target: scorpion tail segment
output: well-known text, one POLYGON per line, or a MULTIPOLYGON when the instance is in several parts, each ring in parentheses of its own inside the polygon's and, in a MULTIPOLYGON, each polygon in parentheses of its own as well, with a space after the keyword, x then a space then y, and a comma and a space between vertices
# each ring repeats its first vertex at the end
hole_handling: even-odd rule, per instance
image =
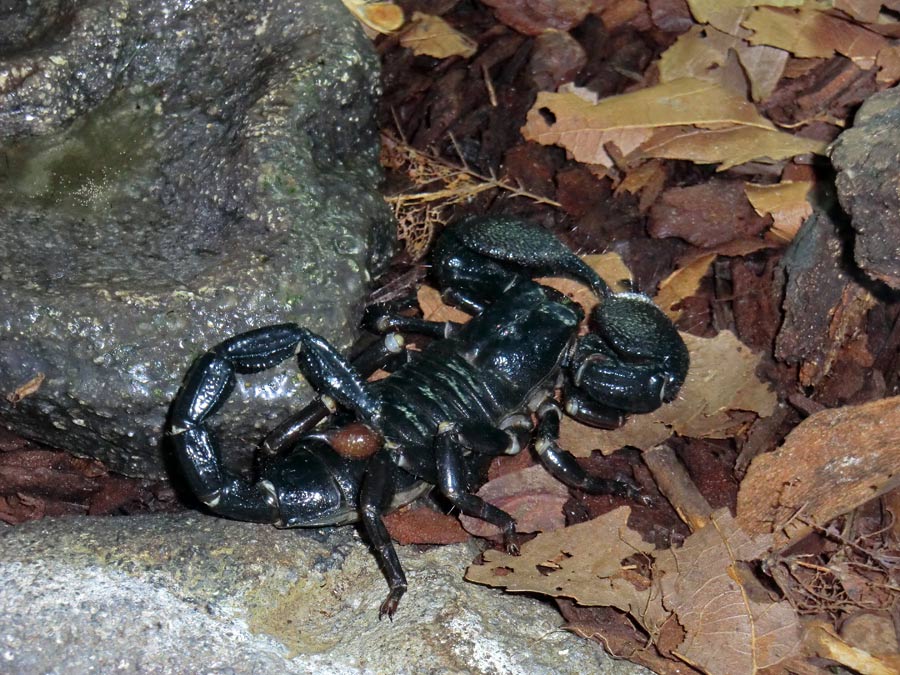
POLYGON ((382 518, 393 499, 395 488, 392 477, 392 461, 387 451, 383 450, 370 457, 360 493, 360 516, 370 543, 389 584, 389 593, 379 609, 379 620, 385 616, 392 619, 400 600, 407 589, 407 581, 403 569, 382 518))
POLYGON ((590 475, 580 466, 572 454, 559 448, 558 441, 561 413, 558 403, 550 398, 538 410, 539 421, 535 448, 542 463, 552 475, 565 484, 585 491, 592 494, 611 494, 631 499, 643 504, 650 504, 649 498, 642 494, 639 487, 630 481, 623 478, 613 479, 598 478, 590 475))
POLYGON ((464 219, 450 230, 466 248, 492 260, 526 270, 530 273, 547 274, 565 274, 580 280, 592 288, 599 297, 604 298, 612 293, 606 283, 586 264, 555 236, 542 228, 517 218, 505 216, 489 216, 464 219))
POLYGON ((456 425, 442 424, 439 428, 435 443, 436 459, 440 489, 450 502, 467 515, 481 519, 496 526, 501 530, 507 552, 512 555, 519 555, 519 547, 516 540, 515 521, 508 513, 486 502, 479 497, 468 492, 468 473, 465 452, 468 449, 456 425))
POLYGON ((293 355, 298 343, 304 338, 304 330, 295 324, 287 323, 264 327, 246 332, 224 341, 211 350, 228 360, 238 373, 256 373, 275 366, 293 355))
POLYGON ((279 519, 278 503, 274 491, 265 483, 253 484, 233 476, 223 469, 215 442, 203 426, 177 432, 173 431, 170 436, 178 462, 191 489, 205 505, 218 514, 244 521, 274 523, 279 519))

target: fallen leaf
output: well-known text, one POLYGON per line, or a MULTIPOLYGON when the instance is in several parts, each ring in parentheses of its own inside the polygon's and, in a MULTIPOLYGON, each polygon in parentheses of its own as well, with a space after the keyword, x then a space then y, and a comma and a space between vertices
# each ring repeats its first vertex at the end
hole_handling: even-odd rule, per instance
MULTIPOLYGON (((516 532, 547 532, 565 527, 563 507, 570 497, 568 488, 549 474, 543 466, 531 466, 524 469, 503 475, 484 484, 477 492, 477 496, 508 513, 516 519, 516 532)), ((501 534, 498 527, 478 518, 461 515, 460 520, 464 529, 471 534, 481 537, 488 537, 501 534)))
POLYGON ((421 285, 417 292, 417 300, 420 308, 423 314, 423 318, 430 321, 450 321, 458 323, 465 323, 471 318, 468 314, 443 302, 439 291, 427 285, 421 285))
POLYGON ((415 55, 425 55, 440 59, 454 56, 471 57, 477 50, 477 43, 455 29, 439 16, 427 14, 417 11, 412 16, 407 29, 400 36, 401 45, 412 50, 415 55))
MULTIPOLYGON (((617 253, 605 253, 603 254, 592 254, 581 256, 582 260, 590 267, 615 291, 619 291, 632 282, 633 278, 631 272, 617 253)), ((583 308, 588 315, 598 303, 599 299, 590 288, 579 281, 567 278, 557 277, 541 277, 534 280, 539 283, 550 287, 564 294, 583 308)))
POLYGON ((713 261, 718 255, 714 253, 700 255, 686 265, 676 270, 660 283, 659 289, 654 299, 655 302, 672 321, 677 321, 681 314, 681 310, 674 307, 681 301, 696 294, 701 281, 706 275, 713 261))
POLYGON ((404 24, 404 16, 402 8, 392 2, 370 2, 370 0, 342 0, 343 3, 352 14, 359 21, 367 28, 377 33, 386 34, 397 30, 404 24))
POLYGON ((583 605, 616 607, 631 614, 652 632, 666 620, 668 614, 661 605, 658 592, 650 579, 628 562, 630 558, 646 556, 649 561, 654 553, 654 547, 643 540, 639 534, 626 526, 630 511, 629 507, 620 507, 595 519, 559 530, 541 534, 521 546, 521 556, 512 556, 500 551, 490 550, 483 552, 483 563, 470 566, 466 574, 467 580, 516 592, 536 592, 555 597, 568 597, 583 605))
POLYGON ((809 153, 824 154, 827 147, 827 142, 793 135, 781 131, 756 127, 743 126, 720 129, 699 129, 692 127, 660 130, 644 143, 636 154, 640 156, 673 159, 685 159, 698 163, 719 164, 716 171, 724 171, 737 165, 752 161, 771 163, 809 153))
POLYGON ((566 148, 577 161, 611 167, 614 163, 604 147, 608 143, 613 143, 621 154, 626 157, 649 139, 655 128, 688 125, 709 126, 734 125, 773 130, 772 123, 760 115, 751 102, 715 84, 694 78, 682 78, 637 91, 606 98, 595 103, 573 91, 559 93, 539 92, 536 102, 529 112, 522 133, 525 138, 547 145, 559 145, 566 148))
POLYGON ((39 373, 25 383, 18 387, 11 393, 6 396, 6 400, 11 404, 15 406, 23 399, 35 393, 39 390, 45 379, 45 373, 39 373))
POLYGON ((824 410, 808 417, 788 435, 782 446, 753 460, 738 493, 738 521, 748 533, 774 533, 775 545, 779 547, 802 536, 814 525, 821 525, 900 484, 900 397, 893 397, 859 405, 824 410))
POLYGON ((689 31, 679 36, 678 40, 661 55, 658 64, 661 82, 666 82, 685 77, 690 77, 717 82, 721 81, 721 74, 732 50, 736 55, 750 84, 753 101, 759 101, 771 94, 782 75, 788 56, 788 51, 768 46, 751 46, 747 41, 709 26, 695 26, 689 31))
POLYGON ((781 183, 770 185, 745 184, 745 190, 749 200, 759 215, 772 215, 773 222, 770 232, 781 241, 788 242, 792 241, 803 222, 812 214, 812 206, 806 197, 814 184, 810 181, 782 181, 781 183))
POLYGON ((707 23, 724 32, 741 37, 746 36, 749 32, 740 25, 745 18, 753 5, 769 5, 781 7, 795 7, 802 6, 806 0, 687 0, 691 12, 699 23, 707 23))
POLYGON ((468 540, 469 536, 461 527, 458 519, 451 515, 440 513, 426 506, 407 506, 388 513, 384 517, 385 525, 392 539, 403 545, 412 544, 447 544, 463 542, 468 540))
POLYGON ((567 31, 582 22, 592 8, 593 0, 484 0, 484 4, 490 6, 499 20, 517 31, 527 35, 536 36, 549 29, 567 31))
POLYGON ((739 528, 732 517, 724 509, 713 513, 709 524, 688 537, 681 548, 657 552, 655 574, 660 580, 664 607, 674 612, 685 631, 685 639, 673 652, 708 675, 753 675, 792 656, 797 649, 801 634, 799 621, 795 611, 787 601, 757 600, 754 593, 749 592, 740 567, 741 563, 751 563, 761 557, 769 547, 769 537, 751 538, 739 528))
POLYGON ((615 190, 617 196, 624 192, 640 195, 638 207, 642 214, 648 210, 656 200, 662 191, 668 176, 665 164, 659 160, 651 159, 651 160, 639 163, 636 167, 630 168, 615 190))
POLYGON ((749 411, 765 418, 774 412, 778 397, 754 374, 761 358, 744 345, 731 332, 723 331, 713 338, 703 338, 682 334, 690 353, 691 365, 685 382, 676 400, 649 414, 631 416, 621 428, 614 430, 595 429, 564 416, 561 426, 560 446, 578 456, 587 457, 596 449, 607 455, 626 445, 642 449, 648 449, 666 440, 674 433, 695 438, 730 438, 744 425, 730 416, 728 411, 749 411))
POLYGON ((853 60, 856 65, 865 70, 874 67, 878 52, 889 45, 887 39, 861 26, 810 7, 789 10, 767 7, 756 7, 741 24, 754 32, 748 39, 753 44, 761 44, 773 46, 786 50, 801 58, 829 58, 837 52, 853 60))

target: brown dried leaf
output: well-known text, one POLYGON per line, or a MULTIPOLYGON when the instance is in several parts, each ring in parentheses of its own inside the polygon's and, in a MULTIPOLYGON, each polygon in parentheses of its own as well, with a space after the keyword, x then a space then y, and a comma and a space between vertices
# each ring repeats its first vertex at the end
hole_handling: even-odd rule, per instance
MULTIPOLYGON (((543 466, 532 466, 527 468, 503 475, 490 481, 481 487, 476 494, 489 503, 505 511, 515 518, 517 532, 547 532, 565 527, 563 507, 570 497, 568 488, 549 474, 543 466)), ((488 537, 500 534, 498 527, 478 518, 461 515, 460 520, 464 529, 471 534, 481 537, 488 537)))
POLYGON ((685 125, 713 126, 732 125, 772 130, 772 124, 758 113, 751 103, 716 84, 693 78, 683 78, 637 91, 610 97, 595 103, 577 93, 570 91, 560 93, 540 92, 522 130, 524 138, 547 145, 556 144, 566 148, 577 161, 611 167, 614 163, 604 147, 608 143, 613 143, 624 158, 647 140, 655 128, 685 125))
POLYGON ((341 0, 346 8, 367 28, 377 33, 387 34, 397 30, 404 24, 404 16, 402 8, 392 2, 371 2, 367 0, 341 0))
POLYGON ((639 211, 643 214, 651 207, 663 190, 668 174, 664 163, 658 160, 653 159, 641 163, 637 166, 629 169, 624 177, 614 191, 617 196, 625 192, 632 194, 640 194, 639 211))
POLYGON ((684 641, 673 651, 687 662, 712 675, 750 675, 790 657, 797 648, 801 633, 798 618, 789 603, 756 599, 744 579, 740 563, 756 561, 769 547, 769 537, 751 538, 740 529, 725 509, 713 513, 710 524, 687 537, 682 548, 657 553, 656 578, 660 578, 664 607, 674 611, 686 633, 684 641))
POLYGON ((811 525, 821 525, 899 484, 900 478, 897 468, 900 461, 900 397, 893 397, 860 405, 824 410, 810 416, 790 433, 781 448, 754 458, 741 485, 738 497, 738 521, 748 533, 774 533, 775 544, 780 546, 803 535, 811 525))
POLYGON ((425 55, 440 59, 452 56, 471 57, 477 50, 477 43, 455 29, 439 16, 422 13, 417 11, 413 15, 408 27, 400 37, 401 45, 412 50, 417 55, 425 55))
POLYGON ((692 13, 699 23, 708 23, 718 29, 735 36, 745 37, 750 33, 740 25, 748 14, 753 5, 769 5, 783 7, 795 7, 803 5, 806 0, 687 0, 692 13))
POLYGON ((694 26, 691 30, 680 36, 676 42, 662 54, 658 63, 661 82, 665 82, 685 77, 690 77, 717 82, 721 82, 722 72, 731 51, 735 53, 751 86, 752 97, 756 101, 766 98, 774 89, 783 72, 789 52, 769 46, 751 46, 747 41, 708 26, 694 26))
POLYGON ((450 515, 440 513, 428 507, 416 506, 408 506, 391 512, 384 516, 384 522, 392 539, 403 545, 412 544, 447 544, 463 542, 469 539, 468 535, 462 528, 457 518, 450 515))
POLYGON ((660 283, 659 289, 654 299, 656 303, 672 321, 677 321, 683 310, 674 308, 681 301, 696 294, 702 279, 706 275, 713 260, 718 256, 714 253, 701 255, 683 267, 676 270, 660 283))
POLYGON ((659 595, 651 580, 625 561, 637 555, 651 559, 654 548, 626 525, 631 510, 627 507, 620 507, 595 519, 560 530, 541 534, 521 547, 521 556, 511 556, 500 551, 488 550, 483 555, 483 563, 470 566, 466 574, 467 580, 512 591, 538 592, 554 597, 569 597, 583 605, 616 607, 631 614, 652 633, 662 624, 668 615, 659 601, 659 595))
MULTIPOLYGON (((590 267, 614 290, 619 290, 633 280, 631 272, 617 253, 606 253, 602 254, 592 254, 581 256, 582 260, 590 267)), ((579 281, 558 277, 542 277, 534 280, 539 283, 550 287, 564 294, 583 308, 587 314, 597 305, 598 299, 591 289, 579 281)))
POLYGON ((529 35, 538 35, 548 29, 567 31, 579 24, 592 9, 593 0, 484 0, 484 4, 493 8, 495 14, 500 21, 517 31, 529 35))
POLYGON ((561 424, 560 446, 578 456, 589 456, 596 448, 607 455, 626 445, 646 450, 664 441, 673 433, 696 438, 727 438, 733 435, 744 422, 733 420, 728 411, 751 411, 762 417, 772 415, 777 401, 775 394, 754 374, 761 357, 743 345, 731 332, 723 331, 713 338, 703 338, 682 334, 691 355, 691 367, 677 400, 649 414, 632 416, 621 428, 610 431, 592 428, 565 417, 561 424))
POLYGON ((37 392, 40 388, 45 379, 45 373, 39 373, 25 383, 18 387, 11 393, 6 396, 6 400, 12 405, 16 405, 23 399, 37 392))
POLYGON ((417 292, 417 297, 418 303, 422 311, 424 319, 432 321, 451 321, 459 323, 465 323, 471 318, 468 314, 454 307, 444 304, 438 291, 432 287, 425 285, 421 285, 417 292))
POLYGON ((767 7, 756 7, 742 23, 744 27, 755 32, 748 38, 751 43, 774 46, 789 51, 800 58, 829 58, 837 52, 853 60, 856 65, 865 70, 872 68, 875 64, 878 51, 890 45, 885 38, 861 26, 810 7, 789 10, 767 7))
POLYGON ((771 215, 773 219, 771 233, 781 241, 791 242, 802 224, 812 213, 812 206, 806 198, 813 185, 813 181, 783 181, 773 185, 758 185, 750 183, 745 183, 745 191, 749 200, 759 215, 771 215))
POLYGON ((674 159, 685 159, 698 163, 719 163, 718 171, 724 171, 737 165, 752 161, 774 162, 808 153, 824 154, 828 142, 796 136, 781 131, 746 126, 721 129, 699 129, 692 127, 660 130, 641 146, 638 156, 674 159))

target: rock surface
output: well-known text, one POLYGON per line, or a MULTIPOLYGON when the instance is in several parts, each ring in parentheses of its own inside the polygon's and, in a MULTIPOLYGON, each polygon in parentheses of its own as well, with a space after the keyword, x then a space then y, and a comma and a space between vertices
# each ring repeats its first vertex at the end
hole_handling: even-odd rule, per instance
MULTIPOLYGON (((376 188, 381 178, 374 110, 379 87, 377 60, 369 42, 341 3, 330 0, 96 0, 79 4, 35 0, 24 10, 0 14, 0 168, 0 422, 30 438, 97 458, 124 474, 158 477, 164 473, 159 441, 168 405, 191 359, 221 339, 256 326, 287 321, 300 322, 345 347, 350 343, 370 275, 385 262, 392 242, 390 215, 376 188)), ((291 365, 244 381, 220 418, 227 458, 259 436, 255 428, 294 409, 308 390, 291 365)))
POLYGON ((446 546, 423 551, 401 546, 400 553, 411 585, 393 622, 377 620, 377 608, 387 589, 370 551, 351 530, 289 531, 193 514, 115 518, 48 519, 0 531, 0 611, 5 619, 0 634, 0 671, 14 675, 37 672, 210 673, 235 675, 280 673, 433 675, 644 674, 650 672, 625 661, 613 661, 596 645, 560 629, 561 619, 553 608, 530 598, 505 594, 462 581, 465 568, 477 552, 473 545, 446 546))
POLYGON ((837 170, 836 184, 841 205, 851 217, 851 226, 856 233, 853 248, 853 259, 867 275, 895 289, 900 288, 900 191, 897 186, 900 181, 900 90, 893 88, 874 95, 867 99, 857 113, 852 127, 841 135, 832 146, 831 159, 837 170))

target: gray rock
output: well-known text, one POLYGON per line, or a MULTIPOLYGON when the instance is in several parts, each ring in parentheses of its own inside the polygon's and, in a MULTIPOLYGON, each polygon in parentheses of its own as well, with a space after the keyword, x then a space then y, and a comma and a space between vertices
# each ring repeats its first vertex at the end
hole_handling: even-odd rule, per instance
POLYGON ((350 528, 322 531, 289 531, 195 515, 45 520, 0 531, 0 671, 14 675, 29 673, 119 672, 257 674, 282 673, 436 675, 527 675, 649 672, 628 662, 609 659, 599 646, 560 629, 561 619, 553 608, 529 597, 509 595, 462 581, 465 567, 477 552, 473 545, 437 547, 424 552, 402 546, 400 553, 411 585, 393 621, 379 621, 376 612, 387 586, 371 554, 350 528))
MULTIPOLYGON (((370 44, 342 4, 331 0, 101 0, 79 3, 28 0, 22 10, 0 15, 0 127, 0 415, 0 422, 25 436, 100 459, 117 472, 156 477, 164 473, 159 443, 168 405, 191 359, 223 338, 250 328, 287 321, 301 322, 345 348, 352 339, 368 280, 384 265, 392 245, 391 215, 376 190, 381 177, 374 109, 379 87, 377 61, 370 44), (38 376, 44 376, 39 389, 12 406, 4 399, 38 376)), ((259 434, 259 428, 297 408, 309 391, 291 364, 245 380, 220 417, 226 458, 234 462, 259 434)))
POLYGON ((855 116, 853 127, 841 134, 832 146, 831 157, 837 171, 836 186, 841 205, 851 217, 851 226, 855 232, 853 247, 853 256, 856 263, 867 275, 895 289, 900 289, 900 192, 896 189, 900 176, 900 90, 894 88, 876 94, 867 99, 855 116))

